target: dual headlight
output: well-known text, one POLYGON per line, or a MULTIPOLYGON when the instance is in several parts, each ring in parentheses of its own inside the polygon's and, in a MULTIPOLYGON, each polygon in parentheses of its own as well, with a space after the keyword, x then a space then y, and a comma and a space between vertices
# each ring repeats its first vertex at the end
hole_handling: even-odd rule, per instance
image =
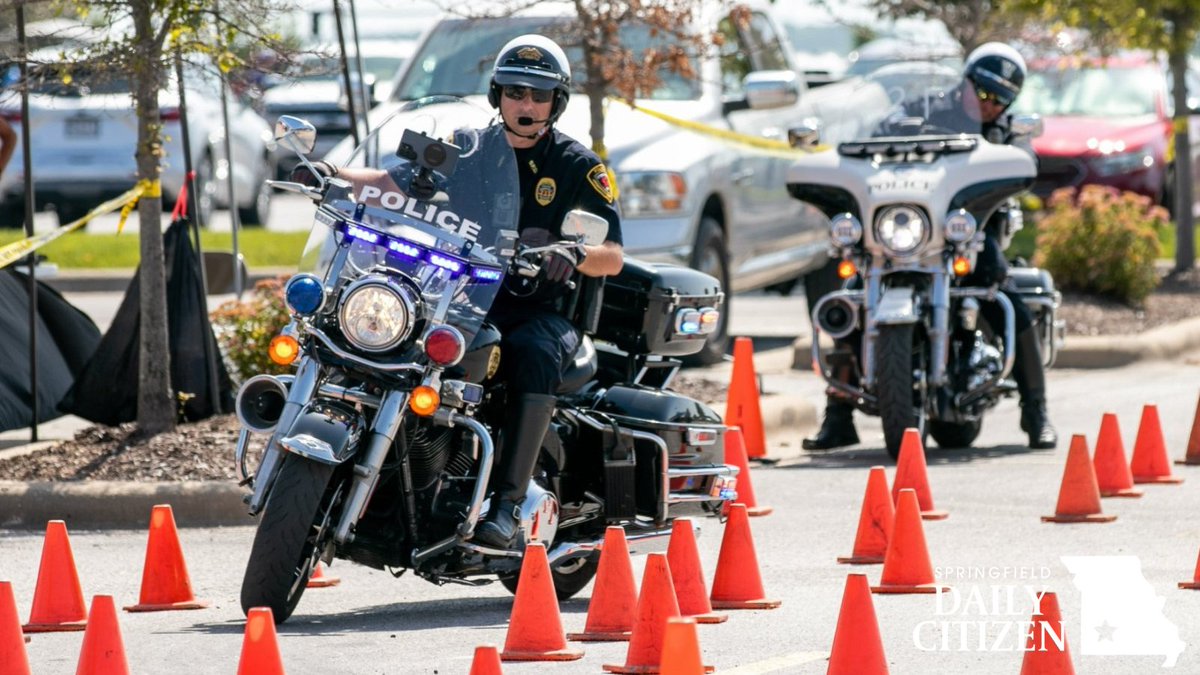
MULTIPOLYGON (((924 212, 915 206, 903 205, 893 205, 882 210, 875 221, 874 234, 875 240, 895 255, 903 257, 916 252, 929 235, 930 223, 924 212)), ((830 239, 836 247, 843 248, 855 245, 862 239, 863 231, 860 221, 851 213, 842 213, 833 217, 830 222, 830 239)), ((958 209, 947 214, 944 228, 946 240, 955 243, 968 242, 977 232, 977 223, 974 217, 964 209, 958 209)))
POLYGON ((384 352, 397 346, 411 333, 415 315, 415 301, 405 289, 399 288, 378 277, 367 277, 352 284, 345 291, 338 311, 342 333, 351 344, 360 349, 370 352, 384 352))

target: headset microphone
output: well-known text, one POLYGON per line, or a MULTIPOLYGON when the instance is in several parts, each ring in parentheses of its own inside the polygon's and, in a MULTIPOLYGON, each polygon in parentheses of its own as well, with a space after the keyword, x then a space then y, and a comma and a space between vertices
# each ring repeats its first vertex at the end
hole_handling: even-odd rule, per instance
POLYGON ((522 126, 528 126, 537 123, 543 123, 549 121, 550 118, 536 120, 530 117, 525 116, 517 117, 517 123, 522 126))

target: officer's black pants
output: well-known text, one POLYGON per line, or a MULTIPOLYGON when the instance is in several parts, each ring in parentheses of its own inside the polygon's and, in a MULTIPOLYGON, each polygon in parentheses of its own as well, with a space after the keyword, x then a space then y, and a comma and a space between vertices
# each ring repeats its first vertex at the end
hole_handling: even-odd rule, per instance
POLYGON ((509 388, 510 395, 533 394, 553 395, 562 382, 564 373, 580 343, 579 333, 569 321, 553 311, 535 309, 489 318, 502 333, 501 352, 501 373, 509 388))

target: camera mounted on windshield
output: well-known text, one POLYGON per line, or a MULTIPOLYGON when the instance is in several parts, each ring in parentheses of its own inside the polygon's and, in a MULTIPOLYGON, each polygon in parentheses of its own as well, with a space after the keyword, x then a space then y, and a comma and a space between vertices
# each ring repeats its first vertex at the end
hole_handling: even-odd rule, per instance
POLYGON ((420 132, 409 129, 405 129, 396 155, 416 164, 418 168, 408 187, 411 194, 418 199, 425 200, 431 199, 438 192, 438 180, 434 177, 435 172, 442 181, 452 174, 462 153, 462 149, 456 145, 430 137, 420 132))

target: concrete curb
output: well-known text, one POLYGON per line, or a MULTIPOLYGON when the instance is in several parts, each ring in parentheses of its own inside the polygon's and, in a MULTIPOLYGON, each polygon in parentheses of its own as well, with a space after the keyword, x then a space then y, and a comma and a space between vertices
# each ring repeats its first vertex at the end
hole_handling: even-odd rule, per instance
POLYGON ((157 504, 170 504, 177 521, 181 526, 198 527, 253 524, 241 499, 245 491, 234 482, 212 482, 194 481, 177 483, 116 481, 46 482, 30 482, 0 481, 0 528, 42 528, 48 520, 62 519, 72 528, 140 528, 148 526, 152 507, 157 504))
MULTIPOLYGON (((1192 318, 1177 323, 1156 328, 1139 335, 1091 336, 1068 336, 1062 349, 1058 351, 1054 368, 1101 369, 1122 367, 1143 360, 1168 360, 1200 347, 1200 318, 1192 318)), ((793 343, 793 368, 808 369, 811 363, 811 336, 802 336, 793 343)), ((833 346, 823 338, 822 343, 823 348, 833 346)))

